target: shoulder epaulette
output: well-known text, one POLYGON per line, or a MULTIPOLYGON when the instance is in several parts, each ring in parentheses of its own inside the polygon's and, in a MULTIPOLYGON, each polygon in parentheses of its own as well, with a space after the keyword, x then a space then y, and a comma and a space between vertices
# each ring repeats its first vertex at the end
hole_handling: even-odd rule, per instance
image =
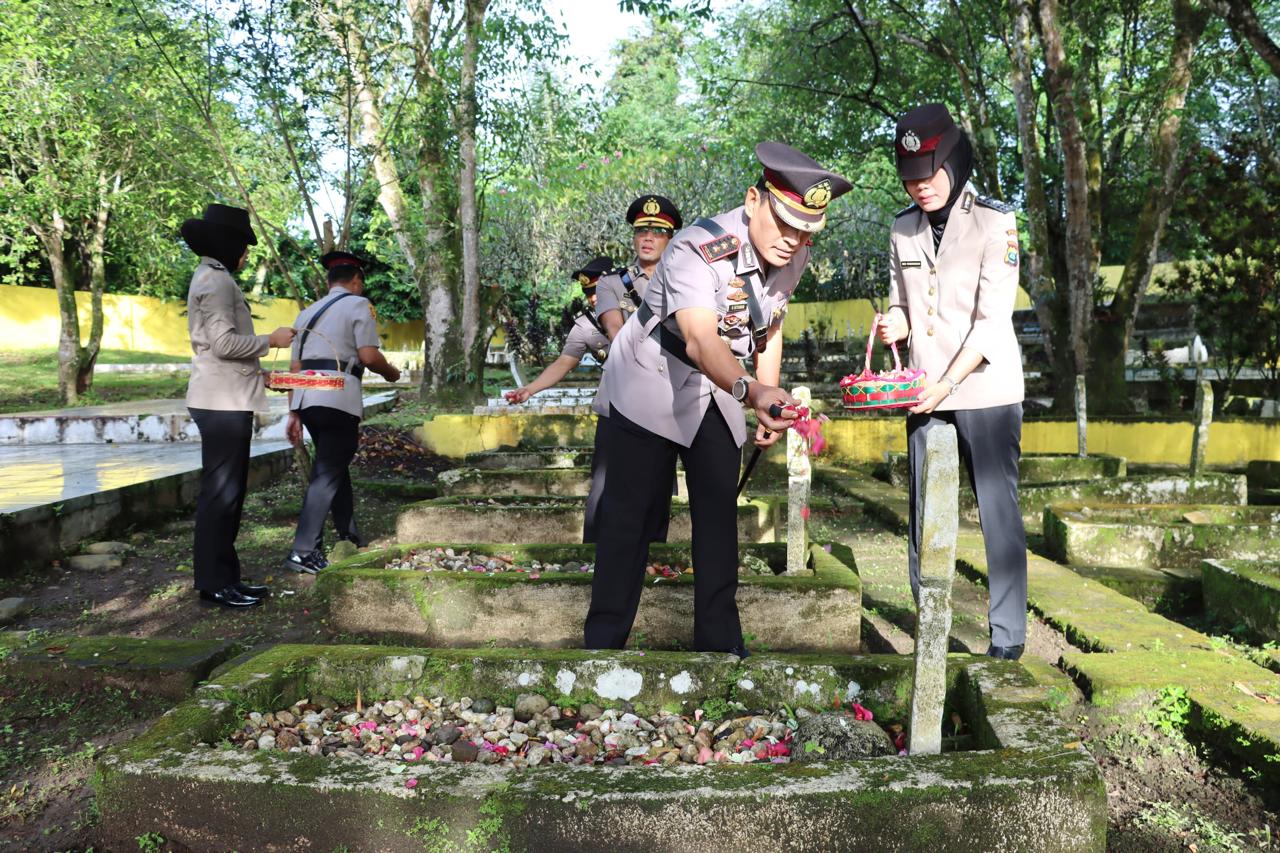
POLYGON ((1014 206, 996 199, 984 196, 977 196, 975 200, 977 204, 983 206, 1001 213, 1011 213, 1015 211, 1014 206))
POLYGON ((705 260, 710 263, 723 259, 737 253, 740 247, 740 240, 735 236, 727 233, 721 236, 712 239, 699 245, 699 249, 705 260))
POLYGON ((895 214, 895 219, 903 216, 914 211, 919 210, 918 206, 914 203, 895 214))

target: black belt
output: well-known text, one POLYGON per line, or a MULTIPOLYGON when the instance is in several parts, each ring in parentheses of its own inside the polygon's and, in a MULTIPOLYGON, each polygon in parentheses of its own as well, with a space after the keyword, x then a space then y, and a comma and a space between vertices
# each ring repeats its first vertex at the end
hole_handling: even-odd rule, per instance
MULTIPOLYGON (((688 355, 685 341, 666 327, 664 323, 658 322, 648 335, 655 340, 662 349, 686 364, 695 370, 701 370, 688 355)), ((648 323, 655 315, 646 302, 642 302, 636 313, 641 326, 648 323)))
POLYGON ((360 364, 351 366, 345 365, 333 359, 304 359, 300 362, 302 370, 327 370, 348 373, 358 378, 362 377, 365 371, 364 365, 360 364))

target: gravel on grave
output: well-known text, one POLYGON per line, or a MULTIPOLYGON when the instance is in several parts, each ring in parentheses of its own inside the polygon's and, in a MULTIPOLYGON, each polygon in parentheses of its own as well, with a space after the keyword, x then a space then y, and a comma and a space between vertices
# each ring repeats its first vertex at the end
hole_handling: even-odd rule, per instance
MULTIPOLYGON (((247 750, 277 750, 343 759, 390 761, 392 772, 409 772, 428 763, 462 763, 503 764, 517 768, 545 765, 640 765, 780 763, 817 758, 816 753, 842 757, 866 757, 899 753, 893 737, 869 719, 871 714, 856 704, 853 712, 813 712, 803 709, 756 713, 732 709, 725 720, 710 720, 700 708, 688 716, 666 711, 643 718, 626 709, 603 709, 587 703, 575 708, 555 706, 538 694, 519 695, 514 707, 497 707, 492 700, 464 698, 454 702, 423 697, 377 702, 358 711, 323 697, 302 699, 287 709, 269 713, 250 712, 228 739, 232 747, 247 750)), ((901 727, 894 726, 895 736, 901 740, 901 727)))
MULTIPOLYGON (((543 573, 589 573, 594 571, 594 563, 574 561, 560 562, 518 559, 506 554, 486 554, 469 550, 437 547, 423 550, 410 550, 401 557, 390 560, 386 565, 386 569, 432 572, 436 571, 490 573, 524 573, 535 580, 543 573)), ((669 564, 655 562, 646 567, 646 575, 672 578, 682 574, 693 574, 692 566, 679 563, 669 564)), ((773 571, 764 560, 753 555, 745 555, 740 562, 739 575, 774 575, 773 571)))

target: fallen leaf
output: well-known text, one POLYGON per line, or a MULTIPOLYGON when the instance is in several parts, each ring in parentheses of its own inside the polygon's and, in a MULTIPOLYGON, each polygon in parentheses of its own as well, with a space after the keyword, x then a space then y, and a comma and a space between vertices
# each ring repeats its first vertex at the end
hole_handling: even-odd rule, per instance
POLYGON ((1080 748, 1082 745, 1082 741, 1074 741, 1063 744, 1063 749, 1074 750, 1080 748))
POLYGON ((66 651, 69 647, 65 645, 59 646, 55 645, 45 647, 45 651, 50 654, 60 654, 66 651))

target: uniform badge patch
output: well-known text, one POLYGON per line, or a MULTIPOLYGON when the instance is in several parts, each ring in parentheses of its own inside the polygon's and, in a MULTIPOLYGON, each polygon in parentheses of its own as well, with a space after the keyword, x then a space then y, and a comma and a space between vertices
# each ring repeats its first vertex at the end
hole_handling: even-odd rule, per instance
POLYGON ((372 319, 376 322, 378 319, 378 317, 375 306, 369 301, 368 306, 372 319))
POLYGON ((734 314, 727 314, 722 319, 723 325, 730 327, 736 326, 741 322, 738 316, 734 314))
POLYGON ((729 292, 727 295, 727 300, 734 303, 747 301, 747 295, 745 291, 741 289, 737 289, 729 292))
POLYGON ((1005 264, 1012 266, 1018 266, 1019 260, 1019 248, 1016 242, 1010 241, 1007 245, 1007 250, 1005 258, 1005 264))
POLYGON ((740 246, 740 241, 734 235, 726 234, 723 236, 706 242, 700 245, 699 249, 704 258, 709 264, 736 253, 740 246))

